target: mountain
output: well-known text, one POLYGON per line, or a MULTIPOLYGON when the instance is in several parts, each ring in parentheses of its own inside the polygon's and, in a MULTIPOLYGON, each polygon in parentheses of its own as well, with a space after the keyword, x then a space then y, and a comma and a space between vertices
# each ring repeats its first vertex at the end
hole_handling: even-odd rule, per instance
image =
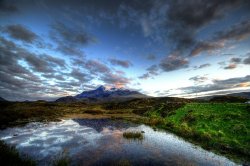
POLYGON ((64 96, 66 97, 62 97, 56 100, 55 102, 75 102, 78 100, 72 96, 64 96))
POLYGON ((236 96, 230 96, 226 95, 228 96, 216 96, 210 99, 209 101, 212 102, 227 102, 234 103, 232 102, 239 103, 244 103, 248 101, 248 99, 244 97, 236 96))
POLYGON ((244 101, 250 100, 250 92, 240 92, 238 93, 234 93, 222 95, 214 95, 202 97, 198 97, 197 99, 200 99, 214 101, 227 101, 229 102, 236 101, 234 102, 239 101, 245 102, 244 101))
POLYGON ((250 99, 250 92, 240 92, 238 93, 234 93, 226 95, 228 96, 232 96, 239 97, 243 97, 249 99, 250 99))
POLYGON ((1 97, 0 98, 0 102, 4 101, 8 101, 7 100, 1 97))
POLYGON ((103 101, 101 102, 108 101, 121 101, 136 98, 142 98, 149 97, 139 92, 122 88, 108 88, 104 86, 101 86, 94 90, 86 91, 85 91, 75 96, 68 96, 57 99, 56 102, 72 102, 79 101, 96 102, 103 101))

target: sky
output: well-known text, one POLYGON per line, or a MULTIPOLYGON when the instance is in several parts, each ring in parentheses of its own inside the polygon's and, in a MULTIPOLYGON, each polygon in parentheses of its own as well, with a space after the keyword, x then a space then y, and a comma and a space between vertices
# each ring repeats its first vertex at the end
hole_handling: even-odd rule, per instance
POLYGON ((132 89, 151 96, 162 96, 195 97, 218 94, 222 94, 246 91, 250 91, 250 1, 244 0, 104 0, 0 0, 0 96, 6 99, 15 101, 32 100, 53 100, 59 97, 79 94, 83 91, 94 89, 101 85, 120 88, 132 89))

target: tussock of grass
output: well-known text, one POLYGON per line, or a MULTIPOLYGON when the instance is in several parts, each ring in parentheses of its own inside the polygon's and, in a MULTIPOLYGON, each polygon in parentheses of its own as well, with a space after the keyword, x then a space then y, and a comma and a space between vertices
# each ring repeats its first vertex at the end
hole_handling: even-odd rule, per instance
POLYGON ((127 139, 137 139, 142 140, 144 138, 142 133, 138 131, 127 131, 123 133, 123 137, 127 139))

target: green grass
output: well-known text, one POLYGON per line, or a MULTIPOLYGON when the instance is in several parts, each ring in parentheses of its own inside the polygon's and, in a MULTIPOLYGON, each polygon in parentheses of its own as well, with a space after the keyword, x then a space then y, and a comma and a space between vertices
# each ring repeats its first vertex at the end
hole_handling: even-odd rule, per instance
POLYGON ((149 121, 148 124, 167 129, 172 131, 194 142, 200 143, 204 148, 218 151, 223 154, 227 155, 231 157, 242 158, 249 161, 250 157, 250 106, 246 104, 232 103, 189 103, 184 106, 176 110, 175 112, 168 116, 164 117, 163 118, 159 112, 159 109, 148 111, 145 115, 149 117, 149 121))
POLYGON ((143 134, 141 132, 137 131, 127 131, 123 133, 123 137, 127 139, 135 139, 142 140, 143 138, 143 134))

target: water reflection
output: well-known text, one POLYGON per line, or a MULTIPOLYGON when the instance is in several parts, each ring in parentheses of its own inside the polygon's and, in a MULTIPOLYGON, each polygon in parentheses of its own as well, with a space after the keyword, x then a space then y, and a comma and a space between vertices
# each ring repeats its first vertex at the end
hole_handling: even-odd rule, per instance
POLYGON ((156 131, 149 127, 144 125, 139 125, 128 123, 121 121, 115 121, 107 119, 90 120, 88 119, 74 119, 72 120, 64 120, 60 122, 42 123, 31 123, 23 127, 10 128, 5 130, 0 131, 0 139, 4 140, 7 143, 15 146, 22 154, 27 154, 32 158, 38 161, 38 165, 49 165, 53 163, 51 161, 59 154, 66 153, 71 159, 72 165, 130 165, 213 165, 235 165, 234 163, 225 158, 206 151, 187 142, 169 133, 156 131), (144 131, 144 139, 141 141, 123 139, 123 131, 137 131, 144 131))
POLYGON ((90 127, 94 129, 99 132, 100 132, 104 129, 102 128, 109 128, 110 130, 117 129, 125 129, 131 127, 135 127, 139 125, 133 124, 134 123, 125 122, 122 120, 118 120, 102 119, 97 119, 99 120, 93 119, 83 119, 85 120, 79 119, 73 119, 73 121, 77 122, 79 125, 84 126, 90 127))

